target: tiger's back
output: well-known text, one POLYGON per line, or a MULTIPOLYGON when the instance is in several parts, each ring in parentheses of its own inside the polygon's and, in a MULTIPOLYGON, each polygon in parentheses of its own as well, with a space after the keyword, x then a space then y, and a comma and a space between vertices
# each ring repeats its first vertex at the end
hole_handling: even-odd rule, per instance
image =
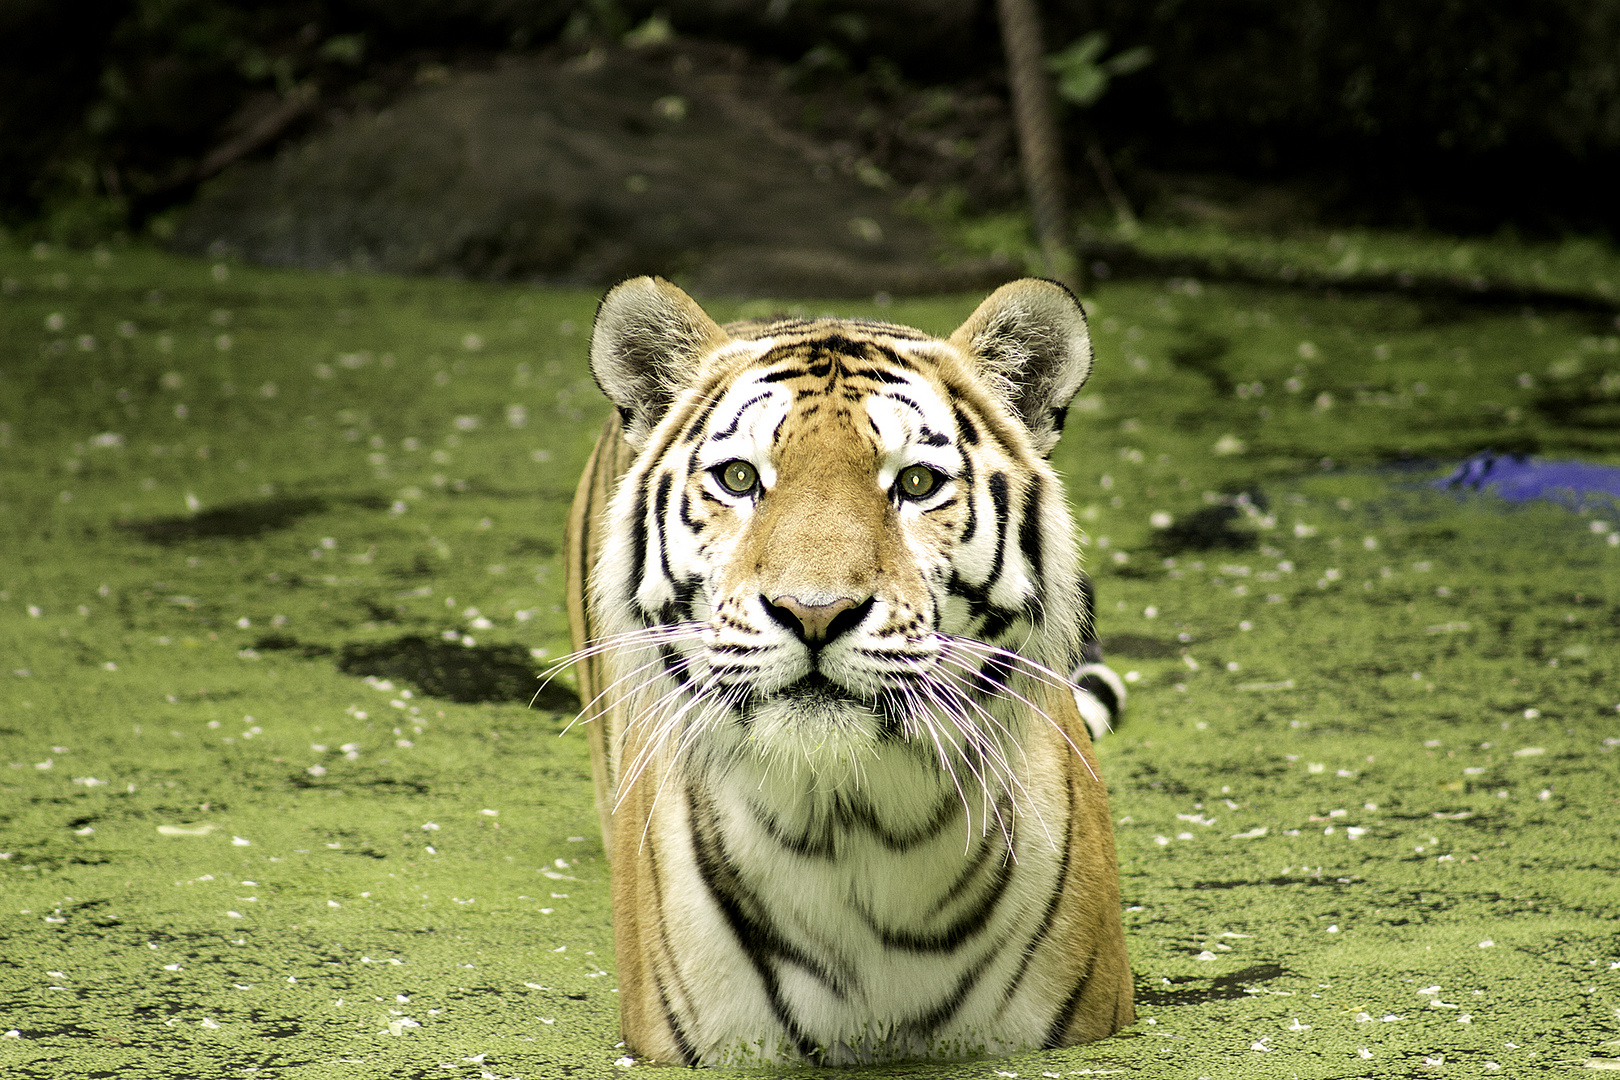
POLYGON ((672 285, 639 278, 608 295, 592 338, 593 372, 618 406, 581 481, 570 523, 569 602, 604 834, 610 847, 623 1035, 635 1052, 678 1063, 852 1062, 1001 1053, 1103 1038, 1134 1018, 1106 793, 1070 686, 1056 675, 1079 662, 1088 607, 1060 486, 1046 459, 1090 358, 1074 300, 1047 282, 1004 287, 948 343, 902 327, 857 321, 796 320, 718 327, 672 285))

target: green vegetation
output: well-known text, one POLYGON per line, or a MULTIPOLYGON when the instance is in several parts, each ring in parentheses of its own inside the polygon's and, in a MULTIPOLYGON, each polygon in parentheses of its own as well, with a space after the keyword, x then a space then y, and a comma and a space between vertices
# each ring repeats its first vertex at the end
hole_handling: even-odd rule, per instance
MULTIPOLYGON (((1294 228, 1282 234, 1217 225, 1191 226, 1148 221, 1104 225, 1099 214, 1077 231, 1082 256, 1103 265, 1105 281, 1110 260, 1196 268, 1192 273, 1282 286, 1309 285, 1324 288, 1443 291, 1461 298, 1491 294, 1500 302, 1514 297, 1555 302, 1561 307, 1620 308, 1620 251, 1600 238, 1571 236, 1558 241, 1529 241, 1505 235, 1489 239, 1465 239, 1433 233, 1364 228, 1294 228)), ((906 209, 935 227, 961 252, 1006 260, 1034 270, 1040 266, 1028 214, 1021 210, 984 214, 970 214, 959 192, 905 203, 906 209)), ((1218 218, 1221 212, 1211 205, 1205 211, 1218 218)))
POLYGON ((1353 282, 1370 278, 1389 279, 1409 285, 1425 282, 1450 282, 1478 291, 1495 288, 1538 290, 1620 306, 1620 256, 1612 246, 1592 237, 1572 237, 1556 242, 1531 242, 1502 237, 1486 240, 1464 240, 1440 235, 1368 229, 1302 231, 1288 236, 1248 235, 1234 236, 1230 230, 1149 225, 1133 231, 1127 239, 1140 253, 1166 258, 1193 257, 1207 260, 1216 269, 1239 270, 1284 282, 1296 279, 1353 282))
MULTIPOLYGON (((567 649, 558 546, 573 483, 604 410, 583 363, 594 294, 425 280, 279 273, 131 250, 97 254, 0 249, 0 1018, 0 1069, 13 1076, 618 1076, 606 867, 594 829, 586 753, 567 694, 553 688, 531 709, 511 671, 567 649)), ((1129 1073, 1182 1077, 1509 1075, 1620 1057, 1620 738, 1620 508, 1506 504, 1429 485, 1450 463, 1487 446, 1620 464, 1620 338, 1611 316, 1482 308, 1377 295, 1348 298, 1180 282, 1101 284, 1090 302, 1100 362, 1058 453, 1097 580, 1101 631, 1133 691, 1126 725, 1100 747, 1112 794, 1142 1021, 1122 1037, 1074 1050, 881 1074, 980 1077, 1129 1073)), ((836 307, 948 332, 977 296, 836 307)), ((720 303, 720 318, 776 307, 720 303)))

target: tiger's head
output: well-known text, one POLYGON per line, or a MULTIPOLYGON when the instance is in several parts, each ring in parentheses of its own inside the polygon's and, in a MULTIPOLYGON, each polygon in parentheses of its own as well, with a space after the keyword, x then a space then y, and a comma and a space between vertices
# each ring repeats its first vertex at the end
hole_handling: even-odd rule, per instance
POLYGON ((603 553, 592 576, 592 604, 604 631, 621 647, 619 686, 640 695, 632 714, 652 728, 648 742, 698 752, 752 746, 761 756, 822 771, 855 768, 893 741, 965 761, 1004 759, 1034 682, 1059 682, 1077 661, 1084 618, 1077 550, 1061 486, 1047 459, 1059 437, 1068 403, 1090 373, 1091 351, 1084 313, 1070 292, 1053 282, 1029 279, 1002 286, 946 340, 876 320, 786 319, 718 325, 677 287, 646 276, 620 284, 602 302, 591 338, 592 374, 619 411, 623 436, 636 454, 611 503, 603 553))

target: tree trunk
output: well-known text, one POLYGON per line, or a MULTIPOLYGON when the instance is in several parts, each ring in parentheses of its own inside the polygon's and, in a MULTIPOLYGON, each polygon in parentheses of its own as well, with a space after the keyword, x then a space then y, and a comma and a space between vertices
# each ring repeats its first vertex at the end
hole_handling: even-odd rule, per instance
POLYGON ((1018 141, 1021 166, 1035 229, 1048 275, 1078 291, 1081 281, 1070 238, 1065 201, 1066 181, 1061 145, 1055 120, 1052 91, 1045 72, 1040 16, 1033 0, 997 0, 998 17, 1007 60, 1009 85, 1018 141))

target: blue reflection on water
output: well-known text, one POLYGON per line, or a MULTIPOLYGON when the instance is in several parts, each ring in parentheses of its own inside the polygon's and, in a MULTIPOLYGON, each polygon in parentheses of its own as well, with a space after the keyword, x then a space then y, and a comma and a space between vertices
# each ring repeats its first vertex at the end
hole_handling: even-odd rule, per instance
POLYGON ((1577 461, 1534 460, 1524 455, 1484 451, 1465 460, 1447 477, 1433 482, 1436 487, 1490 492, 1513 503, 1545 498, 1576 508, 1594 503, 1606 503, 1620 499, 1620 467, 1600 465, 1577 461))

